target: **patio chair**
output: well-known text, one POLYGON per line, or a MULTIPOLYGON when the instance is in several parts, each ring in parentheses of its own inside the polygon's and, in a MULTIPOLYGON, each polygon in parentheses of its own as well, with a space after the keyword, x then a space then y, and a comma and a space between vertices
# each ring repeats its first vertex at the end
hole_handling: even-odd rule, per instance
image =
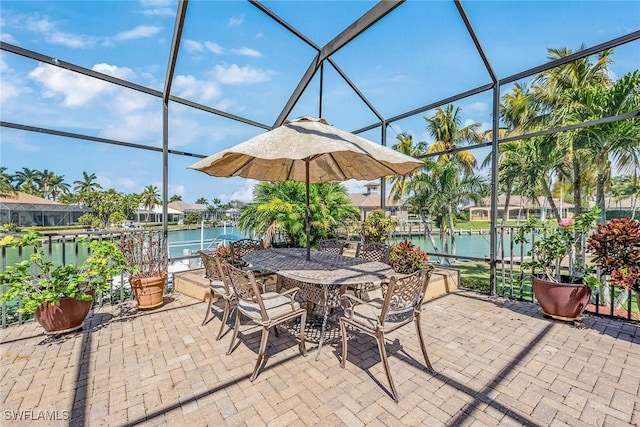
POLYGON ((205 276, 210 280, 210 294, 206 313, 202 325, 205 325, 209 316, 215 295, 219 295, 225 302, 221 325, 215 340, 220 339, 231 310, 231 306, 237 301, 234 293, 230 286, 224 267, 227 262, 211 253, 199 251, 205 270, 205 276))
MULTIPOLYGON (((367 243, 358 243, 357 245, 355 257, 369 261, 380 262, 387 264, 389 263, 390 250, 390 246, 379 242, 369 242, 367 243)), ((363 294, 379 287, 377 284, 371 283, 362 283, 361 285, 351 287, 358 298, 362 298, 363 294)))
POLYGON ((434 267, 431 267, 400 278, 393 277, 382 286, 383 300, 378 299, 367 302, 348 294, 343 295, 342 299, 345 309, 345 315, 340 318, 340 322, 342 341, 342 352, 341 367, 344 368, 347 357, 347 342, 346 325, 376 338, 380 355, 391 391, 393 399, 397 402, 399 398, 390 371, 385 346, 385 334, 396 330, 414 321, 423 356, 429 371, 433 373, 434 371, 428 357, 421 329, 420 318, 422 302, 434 267))
POLYGON ((280 293, 274 292, 265 292, 256 281, 253 272, 242 270, 228 264, 226 269, 238 301, 233 335, 227 355, 232 354, 238 335, 241 315, 247 317, 251 322, 262 326, 262 335, 256 364, 250 380, 254 381, 258 374, 264 359, 264 355, 270 328, 300 317, 300 353, 306 357, 305 334, 306 317, 307 313, 294 298, 299 289, 296 287, 280 293))
POLYGON ((246 255, 253 252, 260 250, 265 248, 261 240, 249 239, 240 239, 242 240, 235 241, 230 244, 231 256, 232 257, 231 264, 236 267, 242 268, 243 267, 247 267, 248 265, 242 258, 246 255))
POLYGON ((382 243, 376 242, 369 242, 367 243, 358 243, 355 257, 371 261, 384 262, 382 263, 389 264, 390 246, 382 243))
POLYGON ((343 250, 345 246, 346 242, 338 239, 321 239, 318 244, 318 251, 326 252, 337 255, 342 255, 343 250))
POLYGON ((255 278, 260 282, 265 283, 270 279, 275 285, 275 278, 273 272, 255 269, 245 261, 243 259, 244 255, 264 249, 264 245, 262 240, 248 239, 241 239, 230 244, 231 258, 232 256, 231 264, 236 267, 247 270, 251 270, 254 274, 255 278))

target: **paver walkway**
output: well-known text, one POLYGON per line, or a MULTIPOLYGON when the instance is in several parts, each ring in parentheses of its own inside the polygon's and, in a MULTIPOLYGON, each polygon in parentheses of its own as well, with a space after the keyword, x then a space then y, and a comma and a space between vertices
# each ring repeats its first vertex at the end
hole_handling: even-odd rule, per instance
POLYGON ((640 325, 587 315, 578 325, 544 319, 534 304, 485 297, 471 292, 458 292, 424 305, 423 326, 431 362, 437 372, 434 376, 423 370, 420 351, 413 327, 388 336, 389 362, 401 400, 396 404, 387 394, 385 377, 374 340, 364 335, 353 338, 345 370, 339 367, 340 344, 326 345, 319 361, 314 361, 312 344, 308 357, 300 357, 295 339, 287 333, 271 334, 264 368, 253 384, 248 379, 253 367, 260 338, 259 330, 246 325, 241 329, 241 343, 229 357, 226 353, 231 334, 214 341, 221 315, 201 327, 205 304, 179 294, 171 294, 163 308, 148 312, 138 312, 130 304, 99 309, 87 319, 84 330, 57 339, 45 336, 37 324, 13 326, 1 331, 0 414, 2 425, 143 426, 271 426, 336 425, 437 426, 441 425, 620 426, 640 425, 640 325))

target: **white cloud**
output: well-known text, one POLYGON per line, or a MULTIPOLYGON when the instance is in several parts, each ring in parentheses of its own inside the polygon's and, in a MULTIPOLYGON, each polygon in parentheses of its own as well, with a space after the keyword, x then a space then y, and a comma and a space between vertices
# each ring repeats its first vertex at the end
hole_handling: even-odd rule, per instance
POLYGON ((193 53, 194 52, 202 52, 204 49, 201 43, 198 42, 194 40, 188 39, 186 39, 183 41, 185 49, 189 52, 193 53))
POLYGON ((175 16, 176 12, 173 1, 168 0, 141 0, 140 4, 142 8, 142 13, 147 16, 175 16))
POLYGON ((133 142, 138 142, 153 145, 155 141, 158 146, 161 139, 162 121, 162 115, 159 111, 149 110, 133 113, 121 114, 120 112, 113 118, 113 123, 104 128, 100 135, 101 137, 118 140, 133 142))
POLYGON ((122 32, 117 34, 116 39, 124 41, 155 36, 158 33, 162 30, 162 27, 154 26, 139 26, 134 29, 122 32))
POLYGON ((235 26, 239 26, 243 23, 244 19, 244 16, 239 16, 237 17, 233 17, 229 19, 228 24, 228 25, 232 27, 235 26))
POLYGON ((216 84, 212 82, 201 81, 190 75, 186 76, 182 75, 178 75, 174 80, 173 85, 172 92, 178 96, 183 98, 201 101, 209 101, 220 96, 220 91, 216 84))
POLYGON ((48 34, 48 42, 52 44, 62 45, 71 48, 92 48, 95 44, 95 39, 90 38, 88 37, 75 35, 67 33, 56 31, 48 34))
POLYGON ((250 48, 246 47, 242 47, 238 49, 232 49, 231 52, 238 55, 253 57, 260 57, 264 56, 260 52, 250 48))
POLYGON ((25 27, 31 31, 44 33, 47 32, 52 31, 54 27, 52 23, 46 18, 41 18, 41 19, 34 17, 30 17, 26 20, 25 27))
MULTIPOLYGON (((106 82, 46 64, 41 64, 29 73, 29 77, 41 84, 43 92, 42 93, 45 98, 52 98, 60 94, 64 99, 61 105, 69 107, 76 107, 81 106, 103 93, 109 92, 115 90, 116 86, 106 82)), ((92 69, 109 75, 121 78, 129 79, 133 76, 133 72, 129 69, 125 67, 121 68, 107 64, 96 64, 92 69)))
POLYGON ((13 44, 17 44, 17 41, 11 34, 7 33, 1 33, 0 36, 0 40, 2 40, 4 42, 13 44))
POLYGON ((186 191, 185 190, 185 186, 181 184, 175 184, 169 183, 168 186, 168 193, 170 198, 173 195, 181 195, 181 196, 185 195, 186 191))
POLYGON ((233 64, 227 67, 217 65, 214 72, 217 80, 224 84, 234 85, 237 84, 250 84, 266 82, 270 80, 269 73, 261 69, 248 66, 240 67, 236 64, 233 64))
POLYGON ((234 200, 245 202, 251 202, 253 199, 253 194, 254 186, 259 182, 255 180, 244 180, 240 183, 241 187, 230 194, 226 193, 221 194, 217 197, 224 203, 234 200))
POLYGON ((213 53, 217 54, 221 54, 222 53, 224 49, 219 45, 216 43, 208 41, 207 40, 204 44, 207 49, 213 53))
POLYGON ((0 81, 0 102, 3 103, 12 98, 17 98, 22 91, 21 87, 17 85, 11 84, 5 76, 0 81))
MULTIPOLYGON (((117 184, 122 187, 130 189, 135 188, 138 186, 137 182, 130 178, 124 177, 120 177, 116 179, 117 184)), ((104 188, 108 188, 110 187, 106 187, 104 188)))

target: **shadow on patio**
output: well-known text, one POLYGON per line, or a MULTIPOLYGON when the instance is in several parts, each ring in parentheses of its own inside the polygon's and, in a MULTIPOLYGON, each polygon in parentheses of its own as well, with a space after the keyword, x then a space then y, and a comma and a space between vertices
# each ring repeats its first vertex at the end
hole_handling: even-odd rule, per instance
POLYGON ((128 306, 102 308, 88 318, 83 331, 56 339, 43 336, 37 324, 10 327, 2 332, 2 366, 1 395, 4 421, 10 425, 31 424, 35 418, 47 420, 48 425, 370 425, 549 425, 556 422, 571 425, 632 425, 640 422, 640 335, 637 325, 588 315, 578 326, 544 319, 532 303, 498 300, 467 292, 457 292, 425 304, 423 326, 431 361, 437 373, 433 376, 423 369, 419 346, 412 327, 390 335, 388 346, 390 366, 401 400, 397 405, 389 396, 374 339, 354 334, 345 370, 339 367, 340 344, 326 345, 319 361, 313 360, 314 345, 308 345, 308 357, 299 356, 295 338, 286 332, 270 336, 265 366, 254 383, 249 382, 259 339, 247 325, 241 331, 243 338, 231 356, 225 356, 231 334, 214 341, 220 316, 200 327, 205 304, 175 293, 162 309, 140 313, 128 306))

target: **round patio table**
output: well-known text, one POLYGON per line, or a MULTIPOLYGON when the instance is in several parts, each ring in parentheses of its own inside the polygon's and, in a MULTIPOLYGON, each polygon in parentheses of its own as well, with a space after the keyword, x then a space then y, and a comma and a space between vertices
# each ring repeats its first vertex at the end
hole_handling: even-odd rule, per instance
POLYGON ((279 285, 286 289, 294 287, 300 287, 299 295, 304 300, 324 307, 316 361, 319 358, 327 325, 327 319, 330 308, 340 306, 340 293, 347 287, 356 288, 361 285, 372 283, 377 284, 394 275, 394 271, 388 264, 312 250, 310 260, 306 260, 306 248, 271 248, 253 252, 244 256, 243 260, 251 264, 253 268, 270 271, 277 274, 279 285))

